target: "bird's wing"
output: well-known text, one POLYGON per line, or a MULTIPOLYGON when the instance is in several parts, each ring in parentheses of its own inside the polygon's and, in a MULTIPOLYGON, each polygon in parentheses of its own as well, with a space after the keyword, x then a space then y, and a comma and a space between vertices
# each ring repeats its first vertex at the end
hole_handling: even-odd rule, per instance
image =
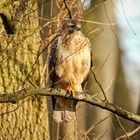
POLYGON ((48 60, 48 68, 49 82, 49 87, 53 88, 54 86, 55 81, 56 83, 57 77, 57 76, 55 72, 56 62, 56 56, 57 46, 58 38, 57 38, 52 42, 49 55, 48 60))
MULTIPOLYGON (((57 76, 55 71, 56 63, 56 58, 57 60, 56 56, 57 58, 56 53, 57 49, 58 37, 52 42, 50 49, 50 51, 48 59, 48 73, 49 79, 48 80, 49 86, 50 88, 54 88, 55 84, 55 83, 57 80, 57 76)), ((52 98, 52 103, 53 109, 54 109, 56 101, 56 99, 53 95, 51 98, 52 98)))

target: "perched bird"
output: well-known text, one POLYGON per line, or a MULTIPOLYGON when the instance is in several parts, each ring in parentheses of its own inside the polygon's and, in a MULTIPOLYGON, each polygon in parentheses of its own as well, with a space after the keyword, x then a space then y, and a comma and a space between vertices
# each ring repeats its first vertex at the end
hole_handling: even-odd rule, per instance
MULTIPOLYGON (((69 93, 73 95, 74 94, 76 94, 76 92, 82 92, 83 90, 83 86, 87 78, 91 65, 91 45, 89 39, 82 33, 81 29, 81 25, 79 21, 72 19, 68 20, 63 21, 60 31, 59 35, 52 44, 52 45, 49 57, 49 75, 50 83, 52 88, 60 88, 65 90, 69 93)), ((68 121, 76 119, 76 113, 75 115, 76 109, 76 101, 70 99, 66 99, 61 97, 53 97, 53 116, 54 120, 58 123, 66 121, 68 121)))

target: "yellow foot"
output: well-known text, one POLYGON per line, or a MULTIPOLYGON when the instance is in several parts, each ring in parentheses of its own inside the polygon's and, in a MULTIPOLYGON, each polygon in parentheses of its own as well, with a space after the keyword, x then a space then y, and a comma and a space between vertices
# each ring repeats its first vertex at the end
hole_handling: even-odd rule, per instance
POLYGON ((74 84, 71 80, 70 82, 69 80, 67 88, 67 92, 73 96, 74 96, 74 92, 75 94, 74 89, 74 84))

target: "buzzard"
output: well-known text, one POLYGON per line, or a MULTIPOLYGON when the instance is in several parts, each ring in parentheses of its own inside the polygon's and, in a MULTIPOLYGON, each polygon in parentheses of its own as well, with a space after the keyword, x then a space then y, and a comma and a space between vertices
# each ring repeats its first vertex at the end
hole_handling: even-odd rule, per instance
MULTIPOLYGON (((82 92, 84 84, 87 78, 91 65, 91 45, 89 39, 82 33, 81 28, 80 22, 76 20, 72 19, 68 20, 63 21, 60 31, 59 35, 55 40, 52 45, 51 50, 49 57, 49 76, 50 83, 52 88, 59 88, 69 91, 67 92, 73 95, 77 92, 82 92)), ((68 121, 76 119, 75 110, 76 112, 76 101, 69 99, 65 99, 61 97, 52 97, 53 107, 53 116, 54 120, 58 123, 66 121, 68 121)))

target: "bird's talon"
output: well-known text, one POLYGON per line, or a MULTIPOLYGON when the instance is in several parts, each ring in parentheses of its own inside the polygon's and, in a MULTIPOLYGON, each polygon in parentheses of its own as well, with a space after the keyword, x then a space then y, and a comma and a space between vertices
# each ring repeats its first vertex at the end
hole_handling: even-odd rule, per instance
POLYGON ((71 90, 71 94, 73 98, 75 93, 74 91, 75 90, 71 90))
POLYGON ((71 95, 70 98, 72 96, 73 97, 75 92, 74 91, 74 85, 72 81, 71 81, 68 83, 67 92, 68 93, 71 95))

